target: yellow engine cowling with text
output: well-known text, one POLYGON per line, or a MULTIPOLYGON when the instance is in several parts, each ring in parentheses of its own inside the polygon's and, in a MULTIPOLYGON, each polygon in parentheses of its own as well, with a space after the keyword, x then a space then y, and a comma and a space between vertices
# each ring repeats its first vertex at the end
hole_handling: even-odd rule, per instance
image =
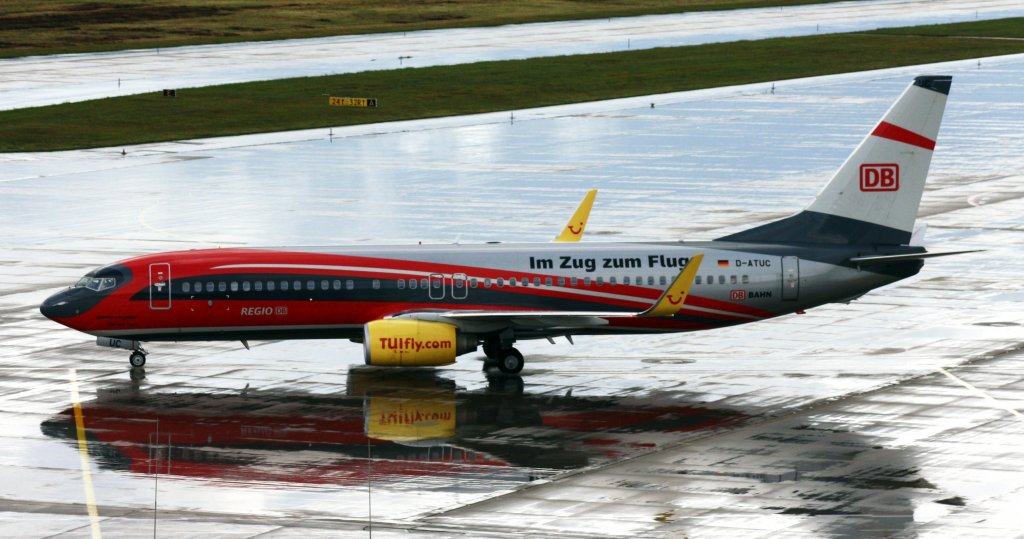
POLYGON ((369 322, 364 327, 364 343, 365 361, 367 365, 382 366, 442 366, 454 363, 457 356, 477 349, 477 339, 461 334, 454 325, 438 322, 404 319, 388 319, 369 322))

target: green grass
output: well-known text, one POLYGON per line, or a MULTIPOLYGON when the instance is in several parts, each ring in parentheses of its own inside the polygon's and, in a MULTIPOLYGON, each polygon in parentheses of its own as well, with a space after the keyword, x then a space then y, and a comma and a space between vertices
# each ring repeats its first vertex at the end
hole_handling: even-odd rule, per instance
POLYGON ((3 0, 0 4, 0 57, 145 48, 372 33, 564 20, 594 19, 667 13, 835 2, 840 0, 585 0, 291 0, 287 2, 266 0, 114 0, 100 1, 62 0, 3 0))
MULTIPOLYGON (((893 31, 788 38, 613 53, 374 72, 238 84, 180 90, 177 99, 163 98, 157 93, 0 112, 0 151, 41 151, 108 146, 433 117, 517 109, 873 69, 1024 52, 1024 41, 917 35, 929 30, 916 27, 893 31), (328 106, 325 93, 338 96, 377 97, 381 105, 376 110, 328 106)), ((985 35, 986 23, 971 23, 971 33, 985 35)), ((1005 21, 991 21, 992 27, 1003 28, 1005 21)))

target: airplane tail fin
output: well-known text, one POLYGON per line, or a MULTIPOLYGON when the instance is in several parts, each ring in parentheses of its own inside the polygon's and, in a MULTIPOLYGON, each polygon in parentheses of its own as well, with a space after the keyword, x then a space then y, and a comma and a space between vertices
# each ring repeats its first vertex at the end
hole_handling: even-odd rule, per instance
POLYGON ((901 95, 872 130, 862 141, 808 207, 797 215, 717 239, 724 241, 771 243, 881 244, 904 245, 910 241, 951 83, 952 76, 919 76, 901 95))

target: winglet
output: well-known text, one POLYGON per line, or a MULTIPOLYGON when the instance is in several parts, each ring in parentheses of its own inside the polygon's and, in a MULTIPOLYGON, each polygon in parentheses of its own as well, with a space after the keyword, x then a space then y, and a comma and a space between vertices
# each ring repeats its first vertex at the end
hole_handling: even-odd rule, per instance
POLYGON ((597 189, 591 189, 587 193, 582 201, 563 230, 553 241, 556 242, 576 242, 581 239, 595 198, 597 193, 597 189))
POLYGON ((703 254, 695 254, 686 264, 669 287, 663 293, 656 303, 651 307, 637 315, 641 317, 662 317, 673 316, 680 310, 693 283, 703 258, 703 254))

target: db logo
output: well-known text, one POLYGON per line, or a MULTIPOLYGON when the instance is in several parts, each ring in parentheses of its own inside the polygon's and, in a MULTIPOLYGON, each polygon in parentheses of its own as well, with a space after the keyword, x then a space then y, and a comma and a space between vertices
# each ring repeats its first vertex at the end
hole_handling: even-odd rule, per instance
POLYGON ((730 300, 737 301, 742 301, 746 299, 746 290, 730 290, 730 300))
POLYGON ((860 190, 864 192, 885 191, 898 191, 899 187, 899 168, 898 164, 862 164, 860 167, 860 190))

